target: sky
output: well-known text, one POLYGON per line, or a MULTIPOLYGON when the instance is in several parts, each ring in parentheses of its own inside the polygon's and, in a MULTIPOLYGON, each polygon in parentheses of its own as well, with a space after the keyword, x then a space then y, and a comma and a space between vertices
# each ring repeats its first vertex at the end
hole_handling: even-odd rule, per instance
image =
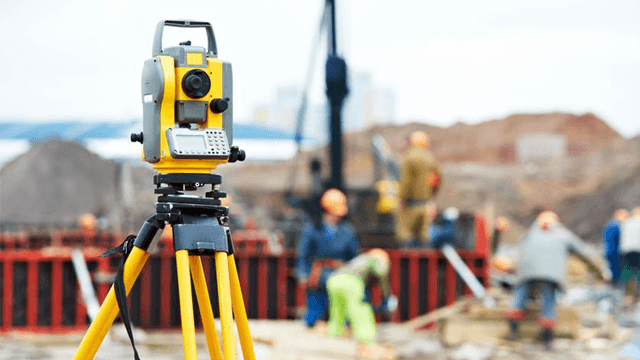
MULTIPOLYGON (((346 58, 350 72, 370 72, 376 87, 393 89, 397 122, 421 121, 445 127, 461 120, 470 123, 505 117, 514 112, 566 111, 578 114, 592 112, 604 119, 624 136, 640 134, 640 12, 640 0, 597 1, 593 0, 483 0, 417 1, 401 0, 337 0, 338 50, 346 58)), ((303 86, 311 50, 324 2, 320 0, 232 0, 221 1, 119 0, 0 0, 0 121, 21 120, 33 122, 70 119, 93 121, 123 120, 141 117, 140 81, 143 62, 151 56, 151 46, 156 23, 162 19, 191 19, 211 22, 214 27, 220 58, 232 62, 234 71, 234 113, 236 121, 251 121, 256 106, 274 102, 279 87, 303 86)), ((311 97, 316 104, 324 101, 323 64, 325 54, 318 55, 311 97)), ((189 39, 197 43, 198 35, 166 31, 165 46, 189 39)))

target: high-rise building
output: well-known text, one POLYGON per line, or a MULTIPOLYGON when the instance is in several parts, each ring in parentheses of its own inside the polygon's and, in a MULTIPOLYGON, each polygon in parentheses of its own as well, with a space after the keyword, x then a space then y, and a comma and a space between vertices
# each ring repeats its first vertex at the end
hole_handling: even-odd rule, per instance
POLYGON ((395 119, 395 99, 393 91, 390 89, 374 89, 368 98, 368 111, 365 112, 366 116, 366 125, 370 126, 388 124, 394 123, 395 119))
MULTIPOLYGON (((370 73, 364 72, 352 72, 348 83, 349 89, 349 94, 344 103, 342 117, 344 131, 356 131, 375 125, 392 123, 395 116, 395 99, 393 93, 390 89, 377 89, 373 87, 370 73)), ((292 132, 296 132, 298 113, 301 103, 302 91, 295 87, 282 87, 277 90, 276 98, 272 105, 260 105, 254 111, 254 124, 272 127, 292 132)), ((328 105, 327 100, 315 104, 308 100, 305 116, 303 134, 308 144, 318 144, 328 141, 329 135, 328 105)))
POLYGON ((372 90, 371 80, 371 76, 369 73, 359 72, 351 72, 348 83, 349 91, 348 97, 346 99, 343 114, 343 129, 348 130, 356 130, 364 128, 367 124, 365 119, 370 111, 370 94, 372 90))
POLYGON ((328 107, 325 103, 321 105, 317 104, 308 106, 303 134, 305 138, 305 143, 313 146, 327 142, 329 138, 329 132, 328 107))
POLYGON ((255 108, 254 111, 253 121, 256 125, 269 126, 270 116, 270 112, 268 106, 264 105, 260 105, 255 108))
POLYGON ((388 89, 378 89, 373 86, 371 74, 364 72, 353 72, 350 77, 348 85, 349 87, 349 95, 346 101, 344 111, 344 124, 343 126, 345 130, 359 130, 370 126, 384 124, 392 123, 395 116, 395 98, 392 90, 388 89))
POLYGON ((286 88, 279 88, 277 92, 277 96, 275 104, 275 108, 270 117, 269 125, 288 131, 295 131, 298 110, 300 105, 301 97, 301 91, 294 87, 288 87, 286 88))
POLYGON ((565 135, 550 133, 528 133, 520 136, 516 141, 515 147, 518 160, 526 162, 529 161, 547 161, 564 157, 567 152, 567 141, 565 135))

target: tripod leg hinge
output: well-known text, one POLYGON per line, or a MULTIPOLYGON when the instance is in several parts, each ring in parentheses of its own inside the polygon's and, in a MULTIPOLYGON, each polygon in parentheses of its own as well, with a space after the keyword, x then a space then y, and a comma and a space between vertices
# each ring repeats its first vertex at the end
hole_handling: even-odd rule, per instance
POLYGON ((146 251, 147 251, 154 237, 158 230, 164 228, 164 222, 159 219, 157 215, 155 215, 147 220, 142 226, 135 240, 133 245, 146 251))

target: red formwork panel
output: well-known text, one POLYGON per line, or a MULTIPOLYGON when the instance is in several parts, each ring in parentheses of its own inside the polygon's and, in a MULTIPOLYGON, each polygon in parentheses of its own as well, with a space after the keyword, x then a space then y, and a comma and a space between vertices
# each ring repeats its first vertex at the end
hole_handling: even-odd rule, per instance
MULTIPOLYGON (((2 234, 1 240, 5 247, 0 252, 0 282, 2 286, 0 297, 0 332, 19 330, 53 332, 65 332, 85 329, 87 325, 85 308, 77 285, 70 271, 71 247, 62 245, 73 243, 80 235, 76 232, 50 234, 52 242, 60 245, 37 249, 20 249, 19 245, 29 241, 26 235, 2 234), (23 323, 17 324, 13 317, 14 309, 24 307, 26 318, 23 323), (26 285, 26 289, 16 289, 16 277, 26 285), (25 295, 24 304, 15 304, 13 299, 25 295), (43 286, 43 277, 50 280, 43 286), (47 316, 41 316, 44 308, 47 316), (22 271, 19 275, 14 269, 22 271)), ((262 244, 258 246, 236 246, 235 255, 244 302, 249 317, 263 319, 294 319, 305 305, 305 289, 298 285, 295 276, 295 251, 272 252, 265 234, 257 230, 233 235, 235 243, 262 244)), ((469 295, 471 291, 460 283, 460 279, 438 250, 428 249, 387 249, 391 262, 390 285, 392 292, 399 297, 399 308, 389 320, 395 322, 405 321, 451 303, 459 297, 469 295)), ((170 238, 163 237, 149 258, 130 296, 131 317, 136 326, 165 329, 179 327, 179 314, 175 268, 175 257, 170 238)), ((86 261, 93 264, 91 272, 97 287, 96 292, 100 301, 105 298, 111 286, 105 279, 113 279, 119 259, 98 257, 102 252, 119 244, 124 237, 116 234, 104 234, 91 240, 97 247, 83 247, 86 261)), ((462 259, 485 286, 489 284, 488 258, 490 254, 490 246, 484 230, 484 219, 479 215, 475 221, 476 249, 458 251, 462 259)), ((218 315, 214 257, 203 257, 203 265, 215 314, 218 315)), ((375 288, 371 291, 373 303, 380 301, 380 290, 375 288)))
MULTIPOLYGON (((0 262, 2 269, 2 308, 0 332, 16 331, 43 332, 53 333, 58 332, 81 331, 87 327, 86 308, 82 301, 78 284, 74 277, 65 276, 65 267, 68 275, 71 264, 71 248, 46 248, 37 250, 20 250, 0 251, 0 262), (64 296, 70 292, 74 295, 71 302, 65 301, 64 296), (17 318, 16 314, 23 313, 25 317, 17 318), (18 294, 26 295, 20 298, 18 294), (65 312, 68 320, 65 322, 65 312)), ((88 248, 83 250, 85 258, 88 263, 96 264, 95 269, 100 269, 102 264, 109 260, 98 256, 104 251, 98 248, 88 248)), ((110 284, 98 285, 98 293, 103 292, 102 288, 110 284)))

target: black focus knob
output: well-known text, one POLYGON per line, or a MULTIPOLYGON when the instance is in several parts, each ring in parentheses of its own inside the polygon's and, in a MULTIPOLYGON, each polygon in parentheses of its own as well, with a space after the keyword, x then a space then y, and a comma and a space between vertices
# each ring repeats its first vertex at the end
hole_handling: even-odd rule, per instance
POLYGON ((232 163, 238 161, 244 161, 246 158, 246 154, 244 150, 240 150, 238 146, 232 146, 230 150, 230 154, 228 162, 232 163))
POLYGON ((238 161, 244 161, 246 158, 246 154, 244 150, 239 150, 238 153, 238 158, 237 156, 238 161))
POLYGON ((131 142, 140 142, 142 145, 143 141, 143 134, 142 132, 138 134, 134 133, 132 133, 130 137, 131 142))
POLYGON ((212 112, 218 114, 223 112, 227 110, 229 106, 229 98, 219 98, 212 100, 210 104, 210 108, 212 112))

